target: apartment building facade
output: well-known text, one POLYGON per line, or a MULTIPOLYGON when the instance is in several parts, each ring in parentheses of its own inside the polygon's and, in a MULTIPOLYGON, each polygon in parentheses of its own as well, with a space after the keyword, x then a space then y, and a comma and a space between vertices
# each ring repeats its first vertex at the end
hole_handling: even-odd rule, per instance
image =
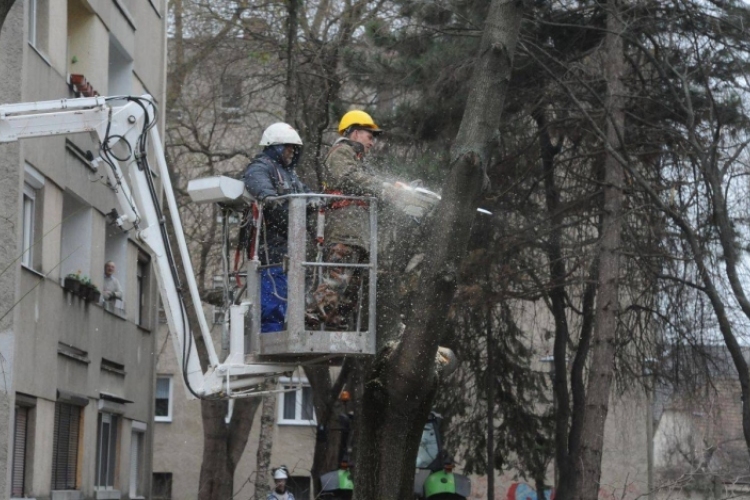
MULTIPOLYGON (((0 396, 0 498, 75 499, 150 498, 155 364, 154 357, 157 291, 148 256, 133 236, 112 226, 105 215, 117 206, 115 194, 86 152, 99 153, 89 136, 79 134, 24 141, 0 146, 0 217, 3 242, 0 246, 0 349, 3 380, 0 396), (102 290, 105 262, 115 263, 115 275, 124 290, 121 299, 104 303, 75 283, 90 283, 102 290)), ((165 101, 167 0, 16 0, 0 32, 0 103, 13 103, 97 95, 151 94, 159 104, 165 101)))
MULTIPOLYGON (((154 425, 153 485, 154 499, 171 500, 196 498, 199 487, 199 479, 203 455, 203 433, 200 401, 188 399, 181 373, 165 324, 159 331, 156 394, 156 421, 154 425)), ((310 471, 312 466, 316 430, 311 389, 304 378, 300 380, 279 379, 279 389, 294 386, 295 390, 281 393, 274 397, 275 408, 271 467, 286 465, 290 471, 289 485, 297 500, 312 500, 310 471)), ((256 456, 259 442, 261 409, 256 414, 245 450, 235 472, 234 479, 235 499, 250 499, 254 497, 257 478, 256 456)))

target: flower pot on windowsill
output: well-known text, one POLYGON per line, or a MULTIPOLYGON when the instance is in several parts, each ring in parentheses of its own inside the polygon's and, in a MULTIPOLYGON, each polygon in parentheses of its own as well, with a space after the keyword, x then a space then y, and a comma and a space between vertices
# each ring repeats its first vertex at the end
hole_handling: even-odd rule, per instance
POLYGON ((80 292, 81 292, 81 297, 86 301, 95 302, 93 301, 98 300, 99 291, 95 286, 90 283, 85 283, 87 284, 82 284, 80 292))
POLYGON ((79 280, 69 277, 65 277, 63 287, 72 293, 77 295, 79 292, 81 284, 79 280))
POLYGON ((80 85, 84 83, 85 82, 85 78, 83 74, 70 74, 70 83, 74 85, 80 85))

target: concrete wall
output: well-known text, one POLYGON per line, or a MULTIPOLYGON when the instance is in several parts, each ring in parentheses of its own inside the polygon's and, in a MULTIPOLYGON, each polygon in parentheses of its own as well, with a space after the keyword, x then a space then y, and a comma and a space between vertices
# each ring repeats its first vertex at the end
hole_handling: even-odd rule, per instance
MULTIPOLYGON (((0 494, 6 496, 10 472, 7 466, 10 448, 11 420, 14 392, 15 339, 18 335, 17 326, 18 311, 11 309, 17 298, 20 267, 17 263, 21 248, 21 228, 19 222, 19 210, 23 177, 19 162, 21 149, 19 144, 0 145, 0 230, 0 268, 5 270, 0 276, 0 313, 3 317, 0 321, 0 353, 4 362, 0 366, 4 383, 0 385, 0 494)), ((0 102, 17 102, 21 96, 21 86, 18 81, 21 74, 24 49, 24 4, 17 1, 10 11, 0 33, 0 102)))
MULTIPOLYGON (((139 494, 150 495, 156 308, 156 279, 148 277, 150 320, 136 326, 136 268, 140 250, 135 239, 125 239, 119 250, 122 280, 127 283, 125 302, 133 305, 124 316, 106 312, 100 304, 86 302, 60 286, 66 273, 79 270, 101 288, 106 251, 106 213, 118 204, 99 174, 73 153, 66 140, 84 151, 98 149, 87 135, 53 137, 0 146, 0 269, 9 266, 0 276, 0 350, 4 384, 0 384, 0 498, 8 498, 11 460, 14 398, 18 393, 18 404, 30 405, 26 458, 25 495, 43 499, 56 497, 51 491, 52 452, 56 402, 65 391, 88 402, 83 410, 76 496, 95 499, 115 494, 95 491, 97 424, 101 412, 119 415, 115 482, 116 498, 129 498, 131 437, 134 431, 143 432, 142 476, 139 494), (36 198, 35 252, 39 254, 31 269, 22 266, 17 258, 21 252, 23 168, 27 162, 45 178, 36 198)), ((124 12, 116 7, 122 1, 40 0, 37 42, 29 43, 28 0, 17 0, 0 33, 0 104, 75 97, 67 85, 68 73, 82 73, 103 96, 108 90, 110 40, 116 40, 134 62, 131 79, 143 81, 157 99, 163 101, 165 89, 166 0, 131 2, 124 12)))

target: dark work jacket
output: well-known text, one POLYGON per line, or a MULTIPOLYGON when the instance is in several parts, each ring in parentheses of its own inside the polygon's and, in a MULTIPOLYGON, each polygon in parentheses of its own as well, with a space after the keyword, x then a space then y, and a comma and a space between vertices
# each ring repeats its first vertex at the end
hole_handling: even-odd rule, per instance
MULTIPOLYGON (((277 196, 288 194, 309 193, 309 189, 297 176, 293 167, 285 167, 265 153, 261 153, 254 158, 248 166, 242 177, 248 192, 260 202, 269 196, 277 196)), ((259 254, 262 265, 280 263, 287 252, 288 218, 288 201, 282 203, 272 202, 266 203, 263 210, 263 215, 265 231, 265 243, 263 233, 261 234, 259 254)))

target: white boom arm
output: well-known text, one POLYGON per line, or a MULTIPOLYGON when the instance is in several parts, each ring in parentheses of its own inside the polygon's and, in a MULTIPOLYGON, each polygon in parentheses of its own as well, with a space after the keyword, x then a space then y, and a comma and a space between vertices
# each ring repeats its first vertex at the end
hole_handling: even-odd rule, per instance
MULTIPOLYGON (((14 104, 0 106, 0 142, 11 142, 27 138, 90 132, 100 146, 101 158, 108 164, 103 166, 119 204, 117 224, 128 230, 133 229, 151 254, 165 311, 177 358, 182 368, 189 397, 232 397, 251 396, 262 390, 262 384, 267 377, 292 371, 295 367, 285 364, 245 363, 243 338, 245 317, 252 304, 246 302, 231 306, 230 356, 223 362, 219 361, 202 308, 197 286, 158 130, 154 125, 156 108, 150 95, 129 99, 122 106, 109 106, 110 98, 97 97, 14 104), (200 329, 208 355, 208 370, 203 374, 188 322, 173 258, 164 226, 164 220, 153 184, 152 172, 144 158, 146 139, 150 140, 171 218, 176 240, 186 277, 188 290, 198 318, 200 329), (119 160, 129 165, 127 178, 123 173, 119 160), (119 148, 117 158, 109 152, 112 148, 119 148)), ((124 102, 125 98, 117 98, 117 102, 124 102)), ((257 305, 254 313, 259 314, 257 305)))

